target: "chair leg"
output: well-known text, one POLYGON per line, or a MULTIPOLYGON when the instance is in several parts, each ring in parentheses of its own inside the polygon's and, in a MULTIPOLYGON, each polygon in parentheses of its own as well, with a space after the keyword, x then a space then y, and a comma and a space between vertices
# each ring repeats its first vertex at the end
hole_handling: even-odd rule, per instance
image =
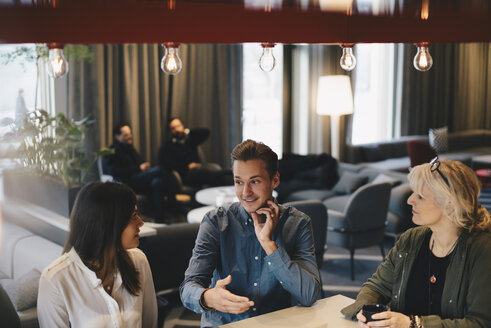
POLYGON ((350 249, 350 267, 351 275, 351 279, 353 282, 355 278, 354 271, 354 257, 355 249, 350 249))
POLYGON ((385 251, 384 247, 383 242, 379 245, 380 247, 380 248, 383 260, 385 260, 385 251))

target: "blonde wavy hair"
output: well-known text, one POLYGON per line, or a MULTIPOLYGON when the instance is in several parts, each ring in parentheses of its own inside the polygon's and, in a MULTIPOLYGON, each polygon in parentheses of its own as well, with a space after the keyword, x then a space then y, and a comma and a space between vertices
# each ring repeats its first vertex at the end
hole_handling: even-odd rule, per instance
POLYGON ((480 193, 481 185, 474 171, 464 164, 458 161, 439 159, 440 164, 437 168, 448 181, 448 185, 441 175, 436 170, 432 170, 432 165, 428 163, 416 166, 411 171, 408 176, 409 182, 412 189, 417 193, 421 194, 424 187, 428 188, 435 198, 435 202, 443 209, 444 214, 450 220, 460 227, 469 231, 476 230, 485 230, 489 228, 490 224, 490 215, 488 211, 478 203, 478 198, 480 193))

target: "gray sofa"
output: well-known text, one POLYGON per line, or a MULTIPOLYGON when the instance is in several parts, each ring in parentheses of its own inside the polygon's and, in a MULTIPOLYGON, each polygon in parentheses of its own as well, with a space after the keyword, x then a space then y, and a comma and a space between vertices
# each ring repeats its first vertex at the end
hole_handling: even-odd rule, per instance
POLYGON ((0 240, 0 283, 9 294, 12 302, 16 308, 18 314, 23 328, 30 327, 38 327, 36 304, 37 296, 37 288, 39 281, 39 277, 43 270, 47 266, 62 254, 62 246, 59 245, 6 220, 0 220, 1 239, 0 240))
MULTIPOLYGON (((407 172, 410 165, 407 149, 407 141, 412 140, 421 140, 429 142, 429 135, 415 135, 402 137, 391 141, 358 145, 347 145, 346 154, 346 162, 351 163, 356 163, 363 166, 384 170, 389 170, 407 172)), ((472 157, 487 154, 491 154, 491 130, 469 130, 450 133, 448 135, 448 151, 438 155, 441 157, 461 161, 471 167, 472 161, 472 157)))
POLYGON ((407 200, 412 192, 407 180, 407 174, 399 172, 368 167, 347 163, 339 162, 338 167, 339 181, 332 189, 313 189, 303 190, 292 193, 286 197, 285 201, 314 200, 321 200, 328 209, 343 212, 348 201, 352 193, 359 187, 367 183, 390 182, 392 186, 387 219, 386 234, 395 237, 409 228, 413 226, 411 207, 407 204, 407 200))

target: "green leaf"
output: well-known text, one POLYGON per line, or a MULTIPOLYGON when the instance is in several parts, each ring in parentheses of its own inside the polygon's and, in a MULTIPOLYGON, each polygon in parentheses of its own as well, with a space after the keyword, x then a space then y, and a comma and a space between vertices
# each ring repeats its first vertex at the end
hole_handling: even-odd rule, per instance
POLYGON ((115 154, 115 149, 113 148, 106 148, 99 150, 95 152, 96 157, 107 156, 115 154))

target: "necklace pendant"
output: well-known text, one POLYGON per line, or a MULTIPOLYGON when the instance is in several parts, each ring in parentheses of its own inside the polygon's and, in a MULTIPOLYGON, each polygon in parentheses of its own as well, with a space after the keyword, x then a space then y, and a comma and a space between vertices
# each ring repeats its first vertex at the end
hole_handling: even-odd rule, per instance
POLYGON ((430 278, 430 282, 433 284, 436 283, 436 279, 437 280, 435 276, 433 274, 430 278))

